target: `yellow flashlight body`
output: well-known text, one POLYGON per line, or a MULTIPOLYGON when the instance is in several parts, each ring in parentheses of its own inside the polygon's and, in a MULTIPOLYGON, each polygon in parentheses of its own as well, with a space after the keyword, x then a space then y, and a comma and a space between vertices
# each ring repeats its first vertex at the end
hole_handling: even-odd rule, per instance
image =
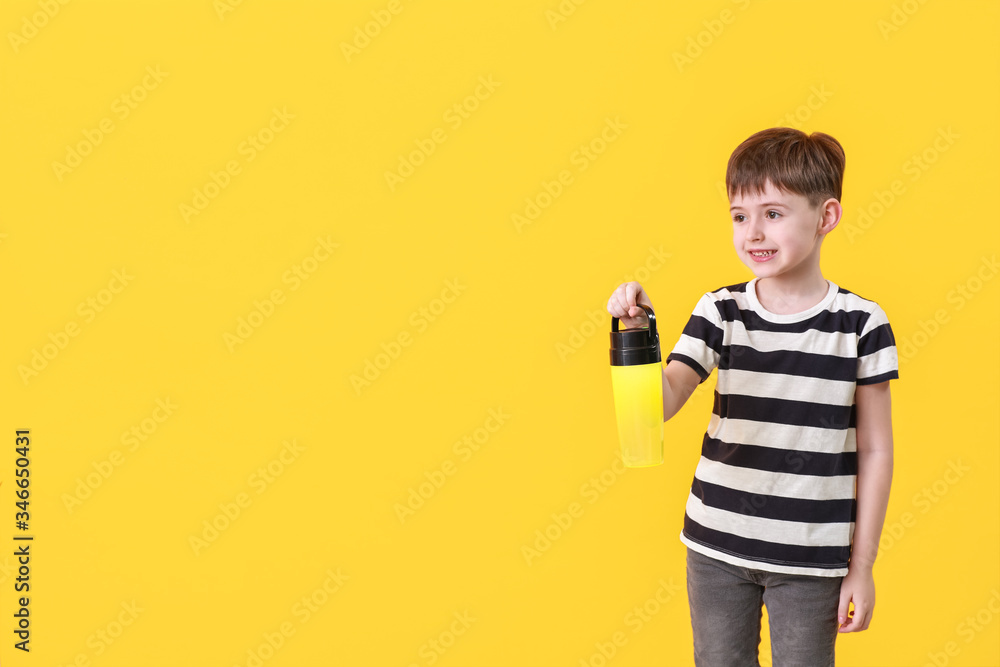
POLYGON ((611 366, 612 381, 618 434, 623 462, 627 467, 645 467, 658 465, 664 462, 662 374, 662 367, 659 362, 640 365, 624 366, 611 366))
POLYGON ((643 304, 638 304, 647 312, 649 326, 618 331, 618 318, 612 318, 611 345, 610 350, 612 385, 619 442, 623 463, 629 467, 648 467, 662 464, 664 460, 663 421, 663 381, 658 334, 656 330, 655 316, 651 308, 643 304))

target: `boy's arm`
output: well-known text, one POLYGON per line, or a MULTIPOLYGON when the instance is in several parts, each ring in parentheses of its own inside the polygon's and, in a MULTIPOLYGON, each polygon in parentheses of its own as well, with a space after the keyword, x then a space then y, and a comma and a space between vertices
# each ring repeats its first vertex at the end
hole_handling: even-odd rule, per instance
POLYGON ((856 432, 858 468, 857 479, 857 513, 850 565, 851 569, 859 567, 871 570, 877 557, 878 546, 887 508, 893 468, 893 447, 889 380, 875 384, 857 386, 855 394, 856 410, 856 432))
POLYGON ((695 370, 683 362, 672 360, 667 363, 663 373, 663 403, 664 421, 668 420, 676 414, 699 385, 701 378, 695 370))
POLYGON ((893 448, 889 380, 875 384, 857 386, 855 394, 856 409, 857 475, 857 510, 851 556, 847 574, 842 584, 840 604, 838 610, 839 632, 863 631, 869 627, 875 602, 874 582, 872 570, 877 556, 879 541, 887 509, 893 466, 893 448), (849 616, 848 605, 854 602, 854 614, 849 616))

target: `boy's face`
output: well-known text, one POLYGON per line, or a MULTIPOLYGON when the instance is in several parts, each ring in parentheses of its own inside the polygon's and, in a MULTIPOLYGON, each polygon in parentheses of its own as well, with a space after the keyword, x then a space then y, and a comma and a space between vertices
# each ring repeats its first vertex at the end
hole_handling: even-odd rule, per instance
POLYGON ((835 227, 840 217, 840 206, 836 199, 828 199, 817 207, 811 207, 804 196, 779 190, 768 180, 763 193, 738 195, 732 197, 730 213, 732 218, 734 247, 740 259, 760 279, 781 276, 787 279, 810 279, 818 272, 820 247, 823 236, 835 227), (762 255, 754 254, 769 251, 762 255))

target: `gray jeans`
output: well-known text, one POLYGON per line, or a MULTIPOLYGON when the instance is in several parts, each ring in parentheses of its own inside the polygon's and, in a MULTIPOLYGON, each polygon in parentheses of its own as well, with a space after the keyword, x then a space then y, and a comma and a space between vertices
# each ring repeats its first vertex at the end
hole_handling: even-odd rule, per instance
POLYGON ((833 667, 838 624, 837 619, 842 576, 830 577, 776 573, 732 565, 687 548, 687 586, 693 630, 695 663, 697 667, 759 667, 758 652, 760 641, 763 603, 767 607, 770 630, 773 667, 833 667))

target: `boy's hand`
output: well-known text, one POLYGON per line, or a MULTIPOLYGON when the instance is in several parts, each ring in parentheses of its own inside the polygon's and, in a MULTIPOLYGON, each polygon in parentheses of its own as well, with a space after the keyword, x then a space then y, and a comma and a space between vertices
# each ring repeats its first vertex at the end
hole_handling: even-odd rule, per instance
POLYGON ((875 589, 873 575, 870 569, 869 568, 850 569, 842 582, 838 615, 838 632, 857 632, 865 630, 869 627, 875 602, 875 589), (848 609, 852 600, 854 604, 853 615, 849 616, 848 609))
POLYGON ((619 285, 609 299, 607 310, 613 317, 617 317, 624 328, 634 328, 644 326, 648 323, 648 318, 644 310, 637 305, 639 302, 652 308, 652 303, 638 282, 633 281, 619 285))

